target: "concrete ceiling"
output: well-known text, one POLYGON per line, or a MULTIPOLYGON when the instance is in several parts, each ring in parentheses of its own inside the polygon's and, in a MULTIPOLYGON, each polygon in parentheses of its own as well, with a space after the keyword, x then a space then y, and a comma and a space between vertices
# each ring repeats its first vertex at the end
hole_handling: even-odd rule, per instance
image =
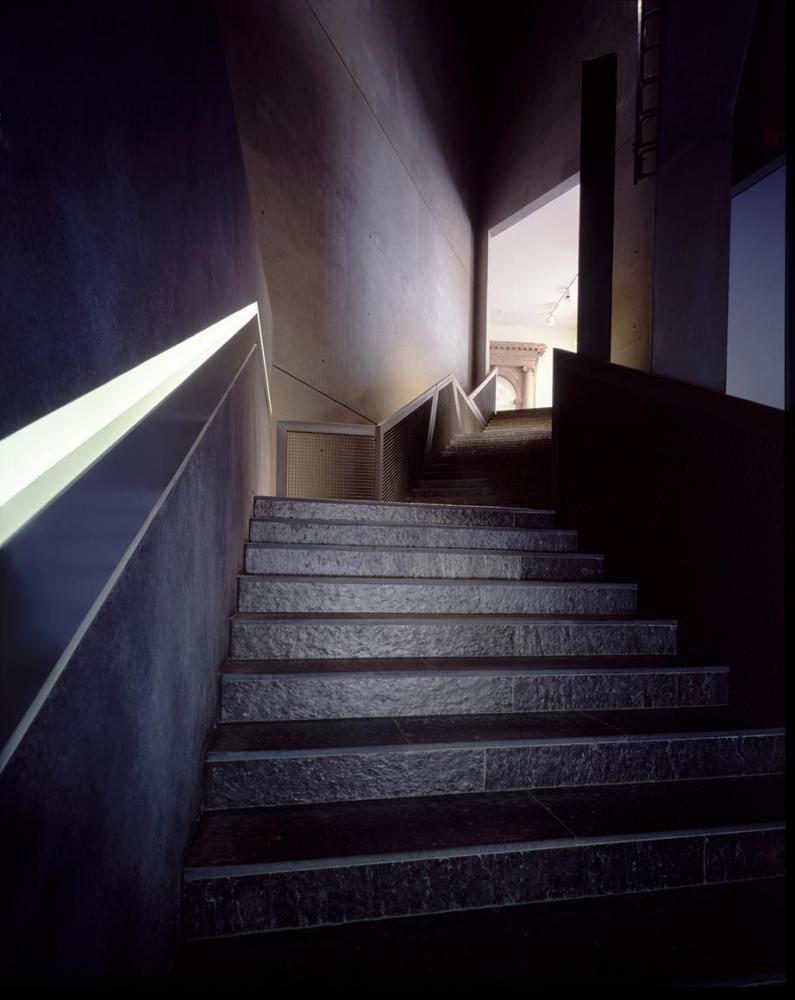
MULTIPOLYGON (((489 240, 488 300, 489 324, 544 327, 545 318, 578 270, 579 184, 575 186, 489 240)), ((577 282, 571 287, 571 299, 562 301, 555 314, 555 326, 567 329, 576 328, 577 282)))

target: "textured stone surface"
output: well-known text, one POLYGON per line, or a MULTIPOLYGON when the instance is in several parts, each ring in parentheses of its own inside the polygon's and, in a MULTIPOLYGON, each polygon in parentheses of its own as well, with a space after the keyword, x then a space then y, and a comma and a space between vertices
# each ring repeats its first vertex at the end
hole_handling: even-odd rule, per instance
POLYGON ((785 861, 786 835, 784 828, 752 832, 717 834, 707 838, 705 849, 705 882, 719 882, 780 876, 786 874, 785 861))
POLYGON ((677 707, 726 704, 728 699, 728 671, 724 669, 708 670, 689 670, 682 668, 675 670, 637 673, 612 671, 595 671, 589 674, 577 673, 546 673, 514 678, 514 708, 518 711, 650 708, 677 707))
POLYGON ((210 760, 207 769, 206 804, 209 809, 219 809, 307 802, 326 802, 439 794, 454 794, 483 790, 484 753, 483 749, 416 749, 400 751, 367 750, 302 754, 297 752, 264 757, 222 761, 210 760))
POLYGON ((360 547, 268 545, 252 543, 245 547, 245 568, 248 573, 423 578, 448 578, 578 580, 599 580, 604 575, 604 558, 600 555, 572 553, 545 553, 483 552, 475 550, 408 549, 375 547, 360 547))
POLYGON ((406 716, 426 714, 447 715, 539 711, 569 711, 619 708, 721 705, 726 703, 728 676, 726 670, 690 670, 681 667, 676 671, 545 671, 515 674, 455 672, 432 672, 271 675, 223 675, 220 721, 243 721, 406 716))
POLYGON ((675 653, 676 625, 671 622, 617 621, 562 619, 538 619, 477 616, 399 617, 363 617, 357 616, 326 618, 308 616, 274 617, 252 615, 234 617, 231 624, 231 656, 242 659, 349 657, 580 655, 654 655, 675 653))
POLYGON ((381 546, 498 549, 529 551, 553 551, 572 552, 576 550, 576 532, 550 529, 467 527, 440 525, 419 525, 355 523, 298 520, 252 519, 250 529, 250 541, 313 544, 354 545, 360 546, 377 545, 381 546))
POLYGON ((375 717, 416 715, 424 713, 447 714, 511 712, 513 703, 513 679, 505 676, 393 675, 358 676, 354 675, 324 676, 223 678, 220 721, 375 717))
POLYGON ((624 987, 638 995, 638 984, 649 987, 784 984, 787 977, 786 879, 778 878, 558 901, 364 922, 268 934, 241 935, 183 943, 170 983, 177 986, 228 991, 237 986, 272 990, 273 985, 319 989, 356 987, 373 990, 385 983, 411 991, 478 987, 490 995, 499 987, 519 988, 527 994, 544 987, 572 986, 593 993, 595 987, 624 987), (576 961, 572 961, 572 942, 576 942, 576 961))
POLYGON ((400 916, 535 901, 632 892, 702 883, 704 837, 694 836, 611 843, 472 852, 446 856, 337 866, 314 863, 309 869, 277 870, 255 874, 224 874, 221 868, 215 877, 201 877, 201 870, 188 874, 183 887, 184 930, 188 938, 292 927, 307 927, 379 917, 400 916))
POLYGON ((487 790, 671 780, 777 773, 784 769, 784 737, 777 735, 678 736, 673 738, 645 737, 626 737, 617 741, 540 744, 522 747, 490 748, 487 754, 485 786, 487 790))
POLYGON ((376 503, 297 499, 273 497, 256 497, 254 503, 254 517, 295 518, 314 520, 341 520, 345 521, 410 524, 429 524, 471 526, 554 528, 554 512, 549 510, 528 511, 524 510, 443 507, 437 508, 429 504, 425 505, 389 503, 376 503))
POLYGON ((305 578, 245 576, 239 579, 238 611, 246 612, 430 613, 581 614, 630 614, 636 610, 637 598, 636 586, 630 584, 598 583, 505 583, 474 581, 417 582, 403 579, 382 580, 325 578, 310 580, 305 578))
POLYGON ((577 737, 563 735, 531 740, 509 739, 510 745, 492 745, 461 733, 467 744, 451 736, 449 744, 415 741, 412 746, 370 747, 342 750, 211 753, 208 765, 207 807, 215 809, 307 802, 327 802, 386 797, 559 787, 742 776, 781 773, 784 761, 784 738, 778 735, 676 736, 629 739, 621 734, 577 737))

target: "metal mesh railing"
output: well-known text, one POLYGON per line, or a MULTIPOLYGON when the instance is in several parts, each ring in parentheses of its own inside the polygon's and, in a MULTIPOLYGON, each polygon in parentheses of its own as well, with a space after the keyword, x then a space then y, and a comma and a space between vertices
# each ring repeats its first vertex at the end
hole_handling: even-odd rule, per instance
POLYGON ((497 373, 496 368, 473 392, 470 396, 471 401, 476 405, 486 423, 493 417, 496 411, 496 403, 497 373))
POLYGON ((440 454, 458 433, 477 433, 486 423, 475 403, 466 395, 454 376, 448 376, 378 425, 318 424, 279 421, 277 439, 277 491, 281 496, 326 499, 379 499, 395 502, 405 501, 421 478, 426 462, 440 454))
POLYGON ((374 498, 375 440, 373 430, 368 428, 369 433, 353 433, 341 431, 308 431, 292 429, 286 430, 283 452, 285 476, 284 495, 291 497, 326 499, 370 499, 374 498))
POLYGON ((388 501, 402 501, 407 497, 411 488, 420 478, 425 458, 434 398, 430 397, 383 432, 382 439, 382 462, 381 499, 388 501))
POLYGON ((432 455, 436 456, 447 447, 455 434, 459 433, 459 421, 454 384, 450 382, 439 390, 438 394, 435 423, 433 431, 431 450, 432 455))

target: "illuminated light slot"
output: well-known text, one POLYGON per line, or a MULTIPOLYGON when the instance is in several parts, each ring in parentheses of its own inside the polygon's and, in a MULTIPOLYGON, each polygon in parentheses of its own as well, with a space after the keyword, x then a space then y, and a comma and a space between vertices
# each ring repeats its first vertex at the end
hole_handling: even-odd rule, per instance
POLYGON ((167 350, 28 425, 0 441, 0 546, 29 521, 104 454, 248 323, 255 318, 259 321, 257 303, 252 303, 167 350))

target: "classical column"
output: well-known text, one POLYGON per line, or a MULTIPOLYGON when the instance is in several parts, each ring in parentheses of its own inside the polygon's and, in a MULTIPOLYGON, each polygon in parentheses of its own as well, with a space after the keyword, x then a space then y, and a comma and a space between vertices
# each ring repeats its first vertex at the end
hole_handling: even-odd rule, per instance
POLYGON ((534 407, 534 367, 525 365, 521 367, 522 375, 522 389, 521 408, 526 409, 534 407))

